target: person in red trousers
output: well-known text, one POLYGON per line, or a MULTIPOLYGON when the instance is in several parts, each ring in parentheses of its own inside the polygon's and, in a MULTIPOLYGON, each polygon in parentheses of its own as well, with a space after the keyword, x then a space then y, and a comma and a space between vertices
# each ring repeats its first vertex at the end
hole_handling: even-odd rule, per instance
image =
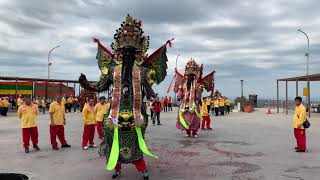
POLYGON ((96 104, 94 108, 94 110, 96 121, 97 131, 100 139, 102 139, 103 135, 102 129, 102 125, 104 114, 110 110, 110 103, 105 103, 106 98, 103 96, 99 98, 99 103, 96 104))
MULTIPOLYGON (((145 162, 143 158, 140 159, 134 162, 134 164, 136 167, 137 171, 142 173, 143 176, 145 180, 149 179, 148 176, 147 167, 145 162)), ((118 163, 115 168, 115 171, 113 175, 112 174, 112 179, 114 179, 118 178, 121 173, 121 163, 118 163)))
POLYGON ((56 101, 52 102, 50 105, 49 111, 50 117, 50 136, 52 148, 54 150, 59 150, 56 140, 56 138, 57 136, 60 141, 62 149, 63 148, 67 148, 72 147, 68 144, 67 143, 65 138, 64 125, 66 125, 65 112, 65 108, 63 102, 62 104, 62 99, 61 97, 57 97, 56 101))
POLYGON ((212 128, 210 126, 210 121, 211 121, 209 112, 208 111, 208 107, 206 103, 206 99, 204 96, 203 99, 201 109, 202 122, 201 127, 202 130, 206 130, 205 128, 205 124, 207 129, 208 130, 212 130, 212 128))
POLYGON ((94 99, 89 99, 89 103, 83 109, 82 116, 83 114, 83 121, 84 127, 83 136, 82 147, 85 151, 90 147, 94 148, 98 147, 93 143, 95 132, 95 126, 96 122, 95 120, 94 103, 94 99), (87 145, 89 141, 89 147, 87 146, 87 145))
POLYGON ((294 134, 296 139, 297 145, 295 148, 296 150, 296 152, 305 152, 306 150, 306 130, 303 125, 303 124, 306 120, 306 109, 304 105, 302 103, 302 98, 300 97, 296 97, 295 99, 296 109, 295 107, 294 122, 294 134))
POLYGON ((37 151, 40 151, 40 148, 38 146, 38 132, 37 123, 38 107, 35 105, 31 103, 31 101, 30 97, 26 97, 25 99, 25 103, 19 106, 17 113, 19 118, 21 121, 22 134, 23 142, 23 146, 25 150, 25 153, 29 153, 29 142, 31 138, 31 140, 33 144, 33 148, 37 151))

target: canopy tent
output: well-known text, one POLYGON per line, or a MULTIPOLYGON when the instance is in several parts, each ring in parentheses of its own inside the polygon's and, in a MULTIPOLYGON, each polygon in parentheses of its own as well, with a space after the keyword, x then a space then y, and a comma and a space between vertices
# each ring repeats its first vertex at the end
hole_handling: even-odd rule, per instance
POLYGON ((277 80, 277 113, 279 113, 279 82, 282 81, 286 83, 285 90, 286 88, 286 97, 285 104, 286 114, 288 114, 288 83, 289 81, 293 82, 292 81, 296 82, 296 96, 298 96, 298 91, 299 87, 298 86, 298 82, 302 81, 306 81, 307 83, 307 92, 308 90, 307 97, 307 105, 309 110, 308 112, 308 116, 311 117, 310 102, 310 82, 313 81, 320 81, 320 74, 314 74, 312 75, 308 75, 293 77, 278 79, 277 80))

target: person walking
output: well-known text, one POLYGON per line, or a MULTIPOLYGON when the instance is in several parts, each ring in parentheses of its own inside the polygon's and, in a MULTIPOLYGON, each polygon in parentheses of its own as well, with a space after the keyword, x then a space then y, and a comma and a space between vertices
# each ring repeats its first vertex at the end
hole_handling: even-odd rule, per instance
POLYGON ((220 97, 222 98, 219 98, 219 106, 221 115, 224 116, 225 108, 225 102, 224 98, 220 97))
POLYGON ((2 108, 1 112, 2 116, 7 116, 7 113, 9 109, 10 104, 7 97, 4 97, 1 104, 2 104, 2 108))
POLYGON ((163 107, 160 101, 159 97, 156 97, 156 100, 153 102, 152 107, 153 113, 154 111, 152 118, 152 122, 154 126, 155 124, 155 120, 157 117, 157 124, 159 125, 163 125, 160 122, 160 112, 162 111, 163 107))
POLYGON ((219 116, 219 101, 217 97, 214 101, 214 106, 215 116, 219 116))
POLYGON ((164 112, 167 112, 168 110, 168 100, 167 96, 165 96, 164 101, 164 112))
POLYGON ((38 145, 38 132, 37 123, 38 107, 34 104, 31 101, 30 97, 26 97, 25 99, 25 103, 21 105, 18 109, 17 114, 20 120, 20 124, 22 131, 23 146, 25 150, 25 153, 29 153, 29 146, 30 138, 33 144, 33 148, 37 151, 41 151, 38 145))
POLYGON ((208 107, 206 103, 207 98, 203 97, 201 109, 202 122, 201 127, 202 130, 206 130, 205 128, 205 124, 207 129, 208 130, 212 130, 211 126, 210 128, 210 123, 211 119, 210 118, 210 114, 208 110, 208 107))
POLYGON ((302 98, 300 97, 296 97, 295 100, 296 108, 295 106, 295 111, 294 115, 293 120, 294 133, 297 145, 295 148, 296 150, 296 152, 306 152, 306 130, 303 125, 303 124, 306 120, 306 109, 304 105, 302 103, 302 98))
POLYGON ((174 111, 172 109, 173 101, 171 97, 171 95, 168 100, 168 111, 174 111))
POLYGON ((152 107, 154 100, 154 98, 151 98, 149 103, 150 113, 150 117, 153 118, 153 113, 154 115, 153 109, 153 105, 152 107))
POLYGON ((231 102, 227 97, 225 101, 226 113, 230 114, 228 113, 230 113, 230 108, 231 102))
POLYGON ((46 100, 44 96, 41 101, 41 107, 43 114, 45 114, 46 108, 46 103, 47 105, 46 100))

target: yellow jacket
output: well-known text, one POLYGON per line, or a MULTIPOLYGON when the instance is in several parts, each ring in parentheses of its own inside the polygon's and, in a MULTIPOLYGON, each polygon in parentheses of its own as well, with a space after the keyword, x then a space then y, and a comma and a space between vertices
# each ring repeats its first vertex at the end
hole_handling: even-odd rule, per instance
POLYGON ((7 99, 3 99, 5 100, 2 100, 2 106, 5 107, 9 107, 10 104, 8 100, 7 99))
POLYGON ((20 124, 21 128, 27 128, 36 127, 37 125, 37 121, 38 107, 35 106, 37 105, 31 105, 29 106, 25 105, 21 105, 18 109, 17 114, 20 120, 21 120, 20 124))
POLYGON ((104 105, 103 105, 99 103, 95 105, 94 110, 95 115, 96 119, 96 121, 102 121, 103 119, 104 114, 108 111, 109 111, 110 107, 110 104, 105 103, 104 105))
POLYGON ((295 128, 299 128, 299 125, 301 129, 304 129, 303 125, 302 125, 306 119, 306 109, 304 105, 302 103, 300 106, 296 106, 294 116, 294 122, 293 127, 295 128))
POLYGON ((84 125, 91 125, 96 123, 95 118, 94 107, 92 107, 89 105, 88 105, 84 107, 83 110, 82 114, 83 116, 83 121, 84 125))
POLYGON ((219 107, 219 100, 215 100, 214 103, 214 107, 219 107))
POLYGON ((53 117, 53 121, 54 125, 64 125, 65 111, 64 105, 61 101, 61 103, 59 103, 56 101, 55 101, 50 104, 49 113, 51 113, 53 117))
POLYGON ((201 116, 209 116, 208 111, 207 105, 206 105, 204 101, 202 101, 201 114, 201 116))
POLYGON ((221 107, 225 106, 225 100, 221 99, 219 101, 219 106, 221 107))

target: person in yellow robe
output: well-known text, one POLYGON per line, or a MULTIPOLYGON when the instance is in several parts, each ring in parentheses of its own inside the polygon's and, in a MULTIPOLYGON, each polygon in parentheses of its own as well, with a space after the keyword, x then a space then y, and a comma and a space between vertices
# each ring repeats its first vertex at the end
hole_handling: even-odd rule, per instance
POLYGON ((82 113, 84 129, 83 134, 82 148, 85 150, 86 150, 90 147, 94 148, 97 147, 94 143, 95 127, 96 122, 95 118, 94 105, 94 99, 89 99, 89 103, 83 108, 83 112, 82 113), (89 146, 87 146, 87 145, 89 141, 89 146))
POLYGON ((306 130, 303 125, 303 124, 306 120, 306 109, 304 105, 302 103, 302 98, 300 97, 296 97, 295 100, 296 108, 295 106, 295 111, 293 119, 293 123, 294 133, 296 140, 297 145, 295 148, 297 153, 298 152, 305 152, 306 150, 306 130))
POLYGON ((224 116, 225 108, 225 101, 223 97, 219 98, 219 107, 221 115, 224 116))
POLYGON ((65 138, 65 134, 64 127, 66 124, 65 112, 64 105, 62 102, 62 98, 57 96, 56 101, 55 101, 50 104, 49 112, 50 114, 50 136, 52 148, 54 150, 59 150, 56 140, 57 136, 60 141, 62 149, 63 148, 68 148, 72 146, 68 144, 65 138))
POLYGON ((228 97, 227 99, 226 97, 225 101, 226 113, 230 114, 228 113, 230 113, 230 108, 231 102, 228 97))
POLYGON ((69 98, 68 96, 67 103, 67 108, 69 113, 70 113, 72 108, 73 102, 73 98, 71 95, 69 98))
POLYGON ((99 103, 96 104, 94 109, 96 121, 97 131, 100 139, 102 139, 103 138, 102 125, 104 114, 110 110, 110 105, 109 103, 105 103, 106 98, 103 96, 99 98, 99 103))
POLYGON ((211 100, 212 101, 210 96, 206 97, 206 98, 204 102, 207 106, 207 110, 210 115, 211 104, 211 100))
POLYGON ((217 98, 215 98, 214 103, 215 116, 218 116, 219 114, 219 99, 217 98))
POLYGON ((26 97, 25 99, 25 103, 21 105, 18 109, 17 114, 20 120, 20 126, 22 130, 23 148, 24 146, 25 152, 25 153, 29 153, 29 146, 30 138, 33 144, 33 148, 37 151, 41 151, 38 145, 38 132, 37 123, 38 107, 34 104, 31 103, 31 101, 30 97, 26 97))
POLYGON ((6 97, 2 99, 1 102, 1 107, 2 105, 1 112, 2 116, 7 116, 7 114, 10 104, 7 97, 6 97))
POLYGON ((41 107, 43 114, 45 114, 46 108, 46 100, 44 96, 41 101, 41 107))

